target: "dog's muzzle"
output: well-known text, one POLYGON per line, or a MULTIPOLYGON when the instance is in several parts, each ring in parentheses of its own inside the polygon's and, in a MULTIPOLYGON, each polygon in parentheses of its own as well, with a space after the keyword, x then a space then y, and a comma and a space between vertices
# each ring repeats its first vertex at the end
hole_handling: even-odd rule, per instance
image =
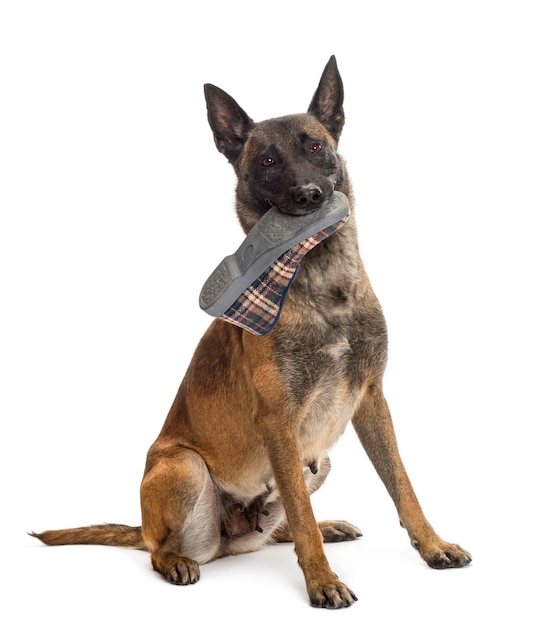
POLYGON ((200 293, 200 307, 209 314, 234 324, 256 335, 265 335, 275 326, 281 313, 284 301, 301 261, 308 252, 346 223, 350 214, 350 207, 346 196, 340 192, 334 192, 327 202, 316 211, 302 215, 283 214, 277 207, 273 207, 257 222, 236 252, 224 258, 206 281, 200 293))

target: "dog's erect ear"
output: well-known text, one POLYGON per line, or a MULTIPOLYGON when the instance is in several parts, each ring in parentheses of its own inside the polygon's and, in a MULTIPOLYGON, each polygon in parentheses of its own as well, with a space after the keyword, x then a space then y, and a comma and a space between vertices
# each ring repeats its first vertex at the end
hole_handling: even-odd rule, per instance
POLYGON ((204 84, 204 90, 207 106, 209 124, 214 134, 215 143, 219 151, 225 155, 231 163, 235 163, 238 159, 254 122, 237 103, 234 99, 221 89, 211 84, 204 84))
POLYGON ((320 82, 309 107, 308 112, 312 114, 323 124, 336 140, 339 138, 345 121, 343 106, 344 95, 343 84, 338 69, 335 57, 332 55, 323 72, 320 82))

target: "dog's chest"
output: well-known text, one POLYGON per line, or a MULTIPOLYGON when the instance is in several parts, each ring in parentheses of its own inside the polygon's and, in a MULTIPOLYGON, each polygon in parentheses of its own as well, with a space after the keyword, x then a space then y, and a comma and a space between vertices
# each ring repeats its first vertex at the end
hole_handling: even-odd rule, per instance
POLYGON ((369 309, 339 312, 323 320, 320 312, 305 311, 305 317, 309 322, 301 324, 290 325, 278 333, 275 345, 275 352, 278 368, 282 374, 286 393, 292 402, 302 406, 316 398, 324 399, 326 404, 333 404, 331 399, 339 388, 353 395, 356 389, 366 386, 371 379, 376 380, 383 376, 387 354, 387 336, 385 323, 380 308, 369 309))
POLYGON ((282 356, 286 394, 300 413, 300 426, 299 431, 300 443, 305 459, 315 459, 325 452, 338 440, 357 409, 368 380, 371 376, 371 365, 367 356, 371 351, 370 342, 351 341, 346 334, 338 333, 329 337, 326 341, 321 337, 316 340, 298 342, 295 349, 290 351, 286 357, 282 356))
POLYGON ((381 379, 384 372, 387 352, 387 337, 386 326, 382 311, 363 270, 356 246, 352 242, 352 231, 348 236, 347 225, 313 251, 306 259, 290 292, 289 301, 282 314, 281 325, 276 327, 273 345, 278 369, 281 375, 288 404, 298 412, 301 446, 316 458, 334 444, 354 415, 368 387, 381 379))
MULTIPOLYGON (((361 389, 351 387, 347 378, 339 373, 344 360, 333 356, 329 357, 336 361, 336 371, 332 373, 330 365, 320 380, 305 397, 301 409, 301 418, 299 432, 300 445, 306 460, 310 458, 317 459, 336 443, 356 411, 361 395, 361 389)), ((339 348, 335 347, 336 354, 339 348)))

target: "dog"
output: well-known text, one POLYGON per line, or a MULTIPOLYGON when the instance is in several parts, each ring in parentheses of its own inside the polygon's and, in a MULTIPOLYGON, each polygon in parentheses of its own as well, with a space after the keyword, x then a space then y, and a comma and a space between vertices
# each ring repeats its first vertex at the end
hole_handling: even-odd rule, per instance
POLYGON ((316 522, 309 497, 322 485, 330 469, 328 450, 336 443, 350 421, 392 500, 413 547, 431 568, 464 567, 472 561, 469 553, 458 545, 443 541, 425 518, 399 454, 390 413, 381 385, 387 359, 387 326, 359 255, 353 196, 345 164, 337 149, 344 122, 343 85, 334 55, 328 61, 307 112, 254 122, 230 95, 210 83, 204 86, 208 118, 216 146, 233 167, 237 178, 235 207, 239 221, 246 234, 269 208, 276 205, 282 212, 299 215, 319 209, 336 189, 347 196, 353 213, 347 223, 308 253, 300 265, 276 327, 266 336, 257 336, 218 318, 213 321, 200 341, 158 437, 148 451, 141 489, 142 527, 109 524, 31 534, 47 544, 99 544, 144 549, 150 552, 152 567, 172 583, 182 585, 197 583, 201 565, 223 556, 249 552, 274 542, 293 542, 311 606, 337 608, 350 606, 358 598, 333 572, 324 553, 324 542, 354 540, 362 534, 356 526, 342 520, 316 522))

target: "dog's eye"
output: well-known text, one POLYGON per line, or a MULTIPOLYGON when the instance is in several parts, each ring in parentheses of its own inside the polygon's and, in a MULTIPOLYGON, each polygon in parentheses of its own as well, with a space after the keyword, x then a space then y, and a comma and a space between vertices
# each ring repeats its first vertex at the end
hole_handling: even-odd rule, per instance
POLYGON ((264 157, 261 162, 264 167, 270 167, 274 165, 275 164, 275 160, 270 157, 264 157))
POLYGON ((317 153, 321 151, 322 149, 322 145, 319 143, 313 143, 311 146, 311 152, 313 153, 317 153))

